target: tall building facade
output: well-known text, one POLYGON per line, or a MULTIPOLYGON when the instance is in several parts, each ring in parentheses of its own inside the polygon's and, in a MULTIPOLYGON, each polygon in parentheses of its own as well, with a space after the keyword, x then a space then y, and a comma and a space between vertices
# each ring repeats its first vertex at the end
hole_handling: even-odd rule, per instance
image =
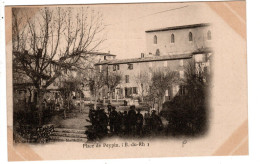
MULTIPOLYGON (((210 60, 212 53, 211 47, 212 33, 210 24, 203 23, 205 24, 199 24, 180 26, 169 27, 165 28, 146 31, 146 43, 147 53, 142 53, 140 58, 113 60, 100 62, 95 64, 97 71, 106 71, 107 76, 116 72, 120 74, 122 78, 120 83, 112 93, 110 93, 113 99, 134 99, 149 93, 146 90, 144 94, 144 87, 140 82, 142 80, 147 81, 148 88, 154 71, 159 70, 165 72, 168 70, 177 72, 180 79, 185 78, 185 69, 191 61, 195 63, 195 68, 205 71, 210 72, 210 60)), ((174 84, 166 91, 164 100, 170 99, 178 95, 185 94, 185 87, 180 83, 178 84, 174 84)), ((104 87, 99 98, 108 97, 108 92, 104 87)))
POLYGON ((159 29, 147 30, 146 33, 146 46, 147 50, 146 50, 148 54, 161 55, 159 56, 172 55, 192 53, 200 49, 206 48, 207 47, 211 47, 212 34, 212 30, 210 24, 206 23, 201 23, 203 24, 196 24, 180 26, 168 27, 159 29))

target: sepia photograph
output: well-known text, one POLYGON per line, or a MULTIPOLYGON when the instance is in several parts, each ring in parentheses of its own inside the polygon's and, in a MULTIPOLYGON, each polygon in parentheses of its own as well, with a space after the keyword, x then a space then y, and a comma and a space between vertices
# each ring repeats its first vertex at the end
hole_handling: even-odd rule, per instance
POLYGON ((246 61, 245 18, 245 1, 228 2, 142 3, 114 4, 55 5, 43 6, 6 6, 6 14, 10 29, 6 34, 10 40, 6 42, 8 69, 7 75, 8 83, 8 137, 11 148, 35 152, 31 160, 107 158, 181 156, 214 155, 248 154, 246 61), (74 150, 71 156, 52 154, 56 151, 63 151, 68 149, 74 150), (98 155, 91 154, 99 151, 106 151, 98 155), (231 18, 230 13, 234 14, 236 19, 231 18), (142 153, 134 155, 135 150, 142 153), (92 151, 88 157, 83 155, 92 151), (125 153, 117 154, 123 150, 125 153))

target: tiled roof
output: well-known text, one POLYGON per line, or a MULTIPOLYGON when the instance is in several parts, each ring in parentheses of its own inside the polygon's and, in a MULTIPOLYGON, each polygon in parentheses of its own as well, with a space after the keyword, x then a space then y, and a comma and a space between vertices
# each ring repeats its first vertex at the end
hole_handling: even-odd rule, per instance
POLYGON ((190 54, 173 55, 163 56, 156 56, 140 58, 124 59, 117 60, 103 61, 99 63, 94 64, 97 65, 102 65, 106 64, 110 65, 117 64, 134 63, 145 62, 156 61, 173 60, 182 59, 191 58, 192 56, 191 52, 190 54))
POLYGON ((187 25, 177 26, 162 28, 149 30, 145 31, 146 33, 153 32, 163 31, 176 30, 191 28, 203 27, 210 26, 210 23, 201 23, 199 24, 195 24, 187 25))

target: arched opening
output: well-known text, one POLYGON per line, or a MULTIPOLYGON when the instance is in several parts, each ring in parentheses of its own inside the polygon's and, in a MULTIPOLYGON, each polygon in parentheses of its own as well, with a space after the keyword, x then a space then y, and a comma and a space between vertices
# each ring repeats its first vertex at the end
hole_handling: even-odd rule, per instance
POLYGON ((193 41, 193 35, 190 31, 189 34, 189 41, 193 41))
POLYGON ((154 39, 154 44, 157 44, 157 36, 155 34, 154 39))
POLYGON ((175 39, 174 34, 171 34, 171 43, 174 43, 175 41, 175 39))
POLYGON ((207 33, 207 39, 210 40, 212 39, 211 33, 210 29, 207 33))

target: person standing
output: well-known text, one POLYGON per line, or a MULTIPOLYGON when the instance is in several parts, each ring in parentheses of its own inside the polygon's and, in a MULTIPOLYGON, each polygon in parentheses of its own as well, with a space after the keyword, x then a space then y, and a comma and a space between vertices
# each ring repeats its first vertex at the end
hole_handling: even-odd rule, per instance
POLYGON ((110 103, 107 105, 108 114, 110 115, 110 114, 112 107, 110 103))
POLYGON ((137 135, 141 136, 143 131, 143 116, 140 112, 140 109, 138 109, 138 113, 136 115, 136 129, 137 135))
POLYGON ((157 115, 155 110, 153 110, 151 116, 151 121, 150 119, 151 123, 151 129, 154 134, 158 134, 158 133, 162 128, 163 126, 161 118, 157 115))
POLYGON ((124 111, 123 116, 122 129, 124 135, 126 135, 127 134, 129 130, 128 123, 128 115, 127 111, 124 111))
POLYGON ((101 109, 100 114, 100 121, 103 134, 106 135, 107 133, 108 119, 108 118, 104 110, 105 109, 101 109))
POLYGON ((134 106, 130 106, 130 110, 128 112, 128 120, 129 134, 134 135, 135 131, 136 123, 136 115, 135 106, 133 105, 134 106))
POLYGON ((112 110, 110 113, 109 118, 110 132, 113 133, 115 132, 116 128, 116 122, 118 115, 117 117, 118 114, 115 109, 116 109, 113 105, 112 110))

